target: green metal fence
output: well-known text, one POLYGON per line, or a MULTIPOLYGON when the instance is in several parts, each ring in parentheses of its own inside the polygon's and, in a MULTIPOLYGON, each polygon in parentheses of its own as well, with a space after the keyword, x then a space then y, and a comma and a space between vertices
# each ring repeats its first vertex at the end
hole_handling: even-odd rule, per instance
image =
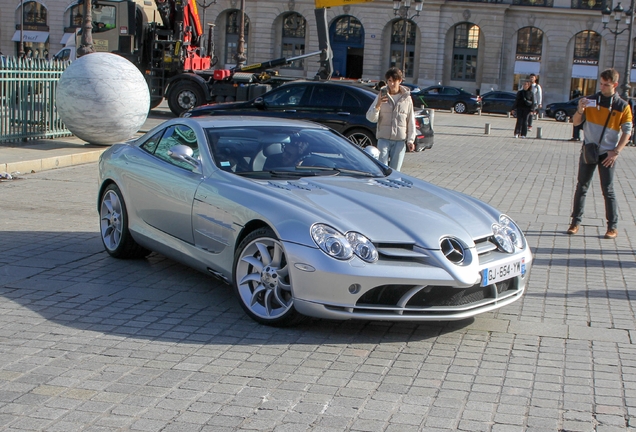
POLYGON ((21 59, 2 57, 0 61, 0 141, 11 141, 46 138, 52 138, 72 135, 58 116, 55 106, 55 98, 58 81, 69 62, 63 62, 33 59, 21 59))

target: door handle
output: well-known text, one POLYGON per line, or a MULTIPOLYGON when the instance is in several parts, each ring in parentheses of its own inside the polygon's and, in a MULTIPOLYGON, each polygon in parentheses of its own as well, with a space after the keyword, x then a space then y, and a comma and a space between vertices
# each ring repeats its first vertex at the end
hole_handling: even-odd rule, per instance
POLYGON ((336 114, 343 116, 350 116, 350 112, 339 112, 336 114))
POLYGON ((285 112, 291 113, 295 113, 298 111, 294 109, 290 110, 285 110, 285 112))

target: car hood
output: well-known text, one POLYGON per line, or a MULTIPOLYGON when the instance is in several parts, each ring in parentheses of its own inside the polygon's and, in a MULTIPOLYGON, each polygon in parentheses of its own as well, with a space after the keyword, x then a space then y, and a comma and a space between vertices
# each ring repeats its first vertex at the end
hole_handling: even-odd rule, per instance
POLYGON ((281 201, 281 205, 305 208, 303 214, 310 214, 314 222, 326 223, 343 232, 352 231, 360 232, 375 242, 388 243, 415 243, 422 247, 438 249, 440 239, 447 236, 459 237, 468 247, 474 246, 474 240, 492 235, 492 224, 498 221, 500 213, 491 207, 471 197, 435 186, 417 179, 395 174, 390 177, 364 180, 350 177, 331 177, 305 178, 298 180, 261 182, 270 189, 268 193, 271 198, 277 196, 281 201))
POLYGON ((219 113, 225 111, 249 108, 254 108, 252 101, 247 101, 245 102, 230 102, 213 104, 201 106, 195 108, 188 112, 190 116, 194 116, 206 114, 211 113, 219 113))

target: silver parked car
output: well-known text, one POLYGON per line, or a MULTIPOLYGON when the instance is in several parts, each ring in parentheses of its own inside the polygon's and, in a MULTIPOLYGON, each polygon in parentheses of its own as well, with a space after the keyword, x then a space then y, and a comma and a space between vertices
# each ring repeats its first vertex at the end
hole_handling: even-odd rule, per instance
POLYGON ((335 319, 353 319, 413 321, 462 319, 505 306, 523 296, 533 256, 519 227, 510 217, 471 197, 436 186, 388 168, 341 135, 321 125, 300 121, 233 116, 172 119, 136 140, 110 147, 100 158, 98 205, 102 241, 108 253, 117 258, 145 257, 153 250, 231 283, 243 309, 253 320, 270 325, 291 325, 308 316, 335 319))

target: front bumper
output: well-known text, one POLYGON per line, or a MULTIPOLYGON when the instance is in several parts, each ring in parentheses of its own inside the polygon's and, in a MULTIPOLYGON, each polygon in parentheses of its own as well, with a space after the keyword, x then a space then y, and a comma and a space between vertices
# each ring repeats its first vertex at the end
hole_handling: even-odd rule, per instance
POLYGON ((302 314, 315 317, 341 320, 350 319, 405 321, 439 321, 460 320, 500 308, 521 298, 525 290, 531 267, 532 257, 529 249, 513 255, 500 253, 501 257, 491 257, 487 263, 471 266, 461 281, 445 269, 422 262, 401 262, 394 260, 381 260, 370 265, 356 258, 349 261, 340 261, 330 258, 320 250, 289 243, 285 243, 292 283, 295 308, 302 314), (496 284, 480 287, 480 270, 520 256, 525 258, 525 273, 496 284), (314 271, 306 271, 310 267, 314 271))

